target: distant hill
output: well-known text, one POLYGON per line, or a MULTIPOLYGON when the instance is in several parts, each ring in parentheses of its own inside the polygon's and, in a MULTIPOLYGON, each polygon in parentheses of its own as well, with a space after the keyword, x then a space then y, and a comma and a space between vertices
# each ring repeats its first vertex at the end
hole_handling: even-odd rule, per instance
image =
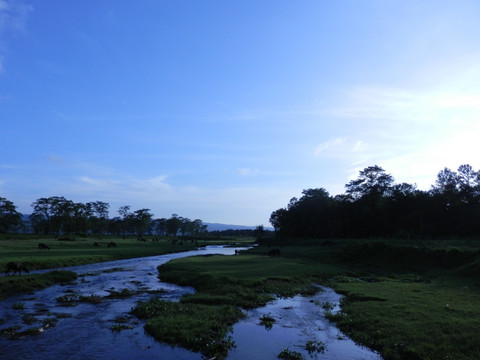
MULTIPOLYGON (((257 226, 253 226, 235 225, 227 224, 213 223, 209 223, 203 222, 204 225, 207 225, 207 230, 210 231, 214 231, 235 230, 255 230, 257 226)), ((268 230, 273 231, 274 229, 270 227, 264 227, 265 230, 268 230)))

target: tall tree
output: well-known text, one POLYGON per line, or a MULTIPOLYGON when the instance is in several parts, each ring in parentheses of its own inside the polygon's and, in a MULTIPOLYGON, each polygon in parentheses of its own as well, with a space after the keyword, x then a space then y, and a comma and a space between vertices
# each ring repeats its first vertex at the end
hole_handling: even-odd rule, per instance
POLYGON ((153 217, 153 215, 150 211, 150 209, 140 209, 133 212, 133 220, 136 231, 137 236, 140 238, 144 237, 143 236, 148 230, 153 217))
POLYGON ((7 198, 0 197, 0 233, 8 233, 13 230, 23 225, 22 215, 16 209, 14 203, 6 199, 7 198))
POLYGON ((364 197, 375 198, 386 196, 390 194, 392 185, 394 183, 394 179, 391 175, 386 173, 384 169, 377 165, 374 165, 366 168, 359 173, 359 177, 355 180, 350 181, 349 183, 345 185, 346 189, 346 193, 351 195, 355 199, 359 199, 364 197))
POLYGON ((107 231, 108 221, 109 209, 110 205, 108 203, 100 201, 96 201, 94 202, 88 203, 92 210, 92 214, 90 218, 91 227, 92 233, 102 235, 107 231))
POLYGON ((181 218, 176 214, 172 214, 171 218, 168 219, 166 223, 167 227, 167 234, 171 236, 175 236, 177 235, 179 230, 182 223, 181 218))
POLYGON ((122 226, 122 230, 123 238, 125 238, 127 233, 130 232, 132 215, 130 212, 131 205, 123 205, 125 206, 121 206, 118 210, 118 213, 120 216, 122 226))
POLYGON ((30 217, 36 232, 43 232, 47 234, 57 234, 64 233, 69 234, 72 229, 72 224, 74 207, 74 203, 70 200, 68 200, 64 197, 53 196, 48 198, 41 198, 32 203, 33 211, 31 217, 30 217))

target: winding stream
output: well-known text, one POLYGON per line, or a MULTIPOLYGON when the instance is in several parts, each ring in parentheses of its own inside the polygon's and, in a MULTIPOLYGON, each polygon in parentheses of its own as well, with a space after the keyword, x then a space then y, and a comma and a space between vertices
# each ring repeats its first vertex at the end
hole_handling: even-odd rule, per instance
MULTIPOLYGON (((144 323, 128 314, 138 301, 145 301, 154 296, 159 296, 163 299, 175 301, 185 294, 194 292, 193 288, 177 286, 159 281, 157 267, 173 259, 188 256, 214 254, 234 255, 236 249, 216 246, 210 246, 203 249, 173 254, 108 262, 65 268, 77 272, 80 276, 75 284, 53 286, 33 293, 13 296, 0 303, 0 330, 16 327, 23 331, 33 328, 40 329, 39 335, 26 335, 12 340, 7 336, 0 336, 0 359, 5 360, 110 359, 114 360, 147 359, 180 359, 189 360, 202 359, 202 355, 180 348, 158 343, 143 331, 144 323), (104 299, 98 303, 82 302, 69 303, 68 299, 82 297, 104 299), (137 294, 129 297, 105 299, 105 296, 131 291, 137 294), (114 331, 115 326, 127 326, 126 330, 114 331), (60 297, 67 299, 63 304, 56 300, 60 297)), ((316 295, 308 298, 297 296, 291 299, 280 299, 261 308, 248 311, 248 316, 234 326, 232 337, 237 346, 229 354, 228 359, 277 359, 277 355, 285 348, 302 353, 306 359, 327 359, 380 360, 380 356, 370 350, 360 347, 341 333, 323 316, 324 310, 320 304, 337 304, 333 311, 338 310, 339 295, 329 289, 324 288, 316 295), (310 340, 325 344, 325 352, 309 354, 303 346, 310 340), (270 330, 259 324, 261 315, 270 315, 276 320, 270 330)))

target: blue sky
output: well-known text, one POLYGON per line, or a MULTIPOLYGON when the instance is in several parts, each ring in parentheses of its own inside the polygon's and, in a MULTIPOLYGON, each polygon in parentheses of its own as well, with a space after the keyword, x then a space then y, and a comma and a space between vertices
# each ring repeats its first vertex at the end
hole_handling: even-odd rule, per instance
POLYGON ((103 201, 110 203, 111 218, 122 205, 132 205, 132 209, 149 208, 156 217, 168 217, 173 213, 210 222, 268 226, 269 215, 305 189, 323 187, 333 195, 344 193, 344 185, 358 176, 358 172, 369 165, 380 165, 399 182, 416 183, 420 189, 429 189, 441 169, 448 167, 454 170, 467 163, 480 170, 480 2, 475 0, 443 1, 392 0, 288 1, 209 1, 128 1, 0 0, 0 195, 14 202, 20 212, 31 213, 31 203, 40 197, 63 196, 76 202, 103 201))

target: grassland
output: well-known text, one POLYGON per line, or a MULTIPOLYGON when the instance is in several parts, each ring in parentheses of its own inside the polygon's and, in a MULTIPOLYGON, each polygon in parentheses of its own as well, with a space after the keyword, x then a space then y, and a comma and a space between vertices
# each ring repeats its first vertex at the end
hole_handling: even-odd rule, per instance
MULTIPOLYGON (((197 244, 191 241, 172 243, 171 241, 163 240, 156 242, 139 242, 132 238, 123 239, 110 237, 98 238, 72 238, 59 240, 55 237, 40 237, 27 234, 23 235, 1 235, 0 240, 0 271, 5 271, 7 262, 16 261, 22 262, 31 270, 60 268, 64 267, 137 257, 150 256, 189 250, 196 248, 197 244), (39 243, 44 243, 51 249, 42 251, 38 247, 39 243), (109 242, 115 242, 116 247, 107 247, 109 242)), ((18 292, 23 292, 49 286, 57 282, 66 281, 55 272, 54 273, 16 276, 0 277, 0 300, 18 292)))
MULTIPOLYGON (((159 267, 162 280, 185 285, 195 286, 197 293, 181 298, 182 303, 214 307, 221 305, 232 305, 248 308, 262 305, 275 296, 288 296, 298 293, 309 293, 311 283, 320 283, 331 286, 345 295, 342 305, 342 312, 329 317, 346 333, 358 342, 379 351, 385 360, 408 359, 452 359, 463 360, 480 358, 480 307, 479 248, 477 242, 439 242, 416 244, 388 241, 383 242, 361 241, 326 241, 283 242, 281 249, 282 255, 278 257, 266 256, 270 248, 266 246, 257 247, 238 256, 208 256, 178 259, 159 267)), ((147 330, 160 340, 164 341, 156 330, 156 317, 152 316, 147 330)), ((191 316, 192 321, 203 316, 200 309, 191 316)), ((183 344, 183 339, 177 339, 178 344, 183 344)))
MULTIPOLYGON (((472 240, 424 241, 366 241, 272 240, 237 256, 205 256, 177 259, 160 267, 161 280, 196 287, 197 293, 182 298, 180 304, 166 305, 157 299, 141 304, 134 310, 137 316, 149 319, 146 330, 161 341, 182 346, 221 359, 232 345, 227 335, 230 326, 242 316, 238 308, 251 308, 261 306, 276 296, 287 297, 298 293, 307 294, 313 292, 312 283, 319 283, 331 286, 344 295, 341 313, 329 316, 344 332, 360 343, 379 351, 386 360, 421 359, 463 360, 480 358, 480 241, 472 240), (274 247, 281 249, 281 256, 267 256, 268 251, 274 247), (173 332, 181 324, 182 332, 173 332)), ((23 261, 32 269, 52 268, 189 250, 197 245, 193 242, 185 242, 181 245, 165 241, 143 243, 132 239, 105 238, 101 239, 81 238, 70 241, 60 241, 54 238, 41 238, 26 236, 0 238, 0 270, 10 261, 23 261), (37 249, 39 242, 47 244, 51 250, 37 249), (118 247, 108 248, 107 242, 115 241, 118 247)), ((75 279, 76 274, 61 271, 44 274, 0 277, 0 299, 19 291, 26 291, 60 282, 67 282, 75 279)))

